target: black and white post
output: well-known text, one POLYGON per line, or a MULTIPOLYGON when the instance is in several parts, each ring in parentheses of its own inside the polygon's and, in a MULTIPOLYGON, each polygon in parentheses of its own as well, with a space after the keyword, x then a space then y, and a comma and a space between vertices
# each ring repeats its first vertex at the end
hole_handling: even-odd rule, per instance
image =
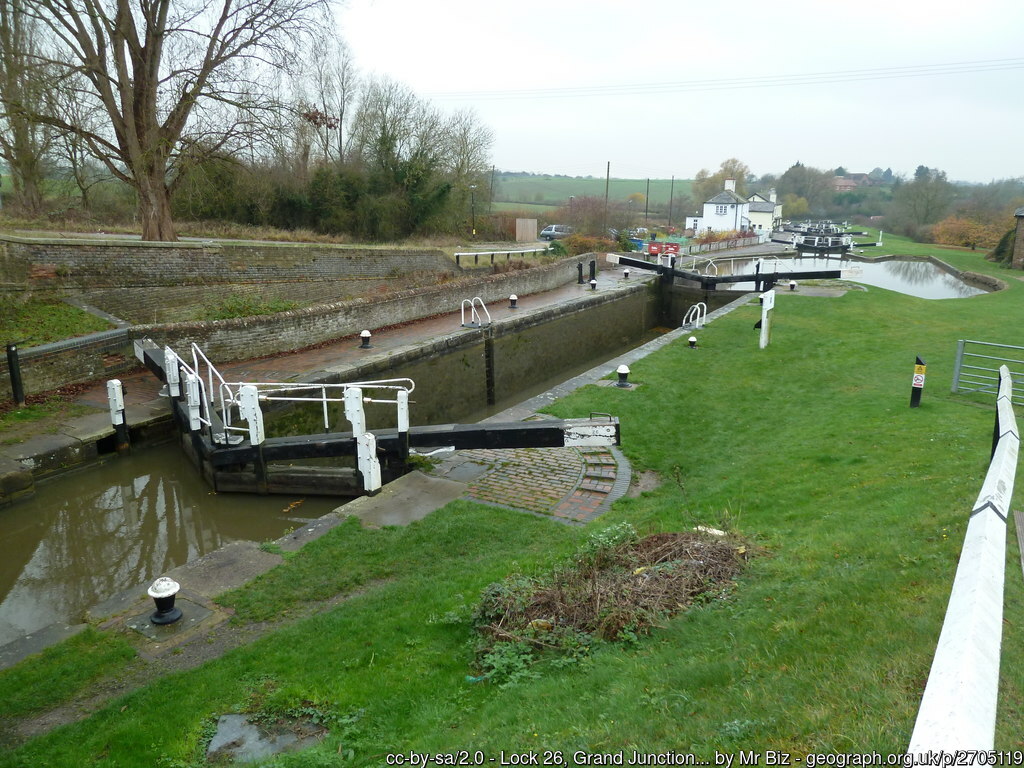
POLYGON ((926 363, 917 355, 913 373, 910 407, 912 408, 919 407, 926 377, 926 363))

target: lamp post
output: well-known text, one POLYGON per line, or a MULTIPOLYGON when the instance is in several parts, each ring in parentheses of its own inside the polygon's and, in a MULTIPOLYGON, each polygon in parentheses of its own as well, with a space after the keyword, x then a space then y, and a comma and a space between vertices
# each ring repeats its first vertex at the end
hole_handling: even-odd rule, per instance
POLYGON ((472 183, 469 187, 471 194, 471 236, 474 240, 476 235, 475 220, 475 193, 476 185, 472 183))
POLYGON ((570 195, 569 199, 570 217, 569 216, 570 221, 570 225, 575 225, 574 210, 574 204, 575 196, 570 195))

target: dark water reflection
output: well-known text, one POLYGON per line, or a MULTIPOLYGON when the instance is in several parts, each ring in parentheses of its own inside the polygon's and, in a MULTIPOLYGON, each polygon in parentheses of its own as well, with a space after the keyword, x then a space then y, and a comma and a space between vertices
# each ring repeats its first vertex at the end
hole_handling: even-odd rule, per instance
MULTIPOLYGON (((897 259, 882 261, 862 261, 845 257, 804 256, 791 258, 765 259, 762 271, 810 271, 842 269, 844 280, 882 288, 925 299, 965 298, 986 293, 985 289, 969 285, 955 275, 928 261, 897 259)), ((718 262, 718 275, 754 273, 754 260, 736 260, 731 262, 718 262)), ((753 282, 728 285, 729 289, 749 291, 754 290, 753 282)))
MULTIPOLYGON (((276 539, 287 530, 339 507, 345 498, 213 494, 175 443, 140 450, 38 486, 35 497, 0 510, 0 543, 5 557, 0 558, 0 646, 56 622, 78 623, 88 608, 127 588, 149 582, 169 570, 236 540, 262 541, 276 539)), ((468 424, 524 400, 660 334, 654 330, 578 364, 540 371, 535 382, 492 406, 473 405, 462 392, 454 395, 461 407, 448 417, 468 424)), ((421 369, 417 372, 416 423, 438 423, 437 415, 426 411, 425 394, 432 384, 421 369)), ((319 406, 305 431, 323 429, 319 406)), ((393 377, 411 375, 413 371, 395 370, 393 377)))
POLYGON ((146 583, 170 569, 236 540, 267 540, 279 537, 288 529, 337 508, 338 499, 311 498, 291 507, 299 498, 212 493, 174 444, 146 449, 41 486, 31 500, 0 511, 0 537, 5 555, 0 562, 0 645, 58 621, 79 622, 85 609, 130 586, 146 583))

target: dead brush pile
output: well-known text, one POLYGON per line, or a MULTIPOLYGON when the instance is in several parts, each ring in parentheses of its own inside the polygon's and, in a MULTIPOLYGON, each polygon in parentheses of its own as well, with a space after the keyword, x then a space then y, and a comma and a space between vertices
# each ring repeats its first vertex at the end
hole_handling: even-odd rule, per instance
POLYGON ((593 535, 572 559, 542 576, 527 577, 517 573, 485 589, 472 619, 481 639, 477 646, 477 663, 487 678, 494 669, 496 661, 507 660, 511 650, 502 644, 516 646, 520 657, 551 649, 577 654, 586 652, 594 638, 610 641, 634 641, 664 619, 696 603, 724 597, 750 555, 750 547, 736 538, 695 531, 660 533, 640 538, 629 524, 622 524, 593 535))

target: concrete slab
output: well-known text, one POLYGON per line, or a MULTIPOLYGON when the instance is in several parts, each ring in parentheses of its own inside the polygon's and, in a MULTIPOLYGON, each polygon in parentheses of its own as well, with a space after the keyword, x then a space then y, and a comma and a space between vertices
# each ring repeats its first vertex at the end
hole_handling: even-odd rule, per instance
POLYGON ((442 478, 430 477, 417 470, 387 484, 377 495, 357 498, 343 507, 345 514, 357 516, 366 527, 402 526, 423 518, 431 512, 462 496, 466 490, 466 484, 442 478))
POLYGON ((20 463, 9 458, 0 457, 0 507, 12 502, 16 499, 29 496, 34 492, 34 479, 31 472, 20 463))
POLYGON ((95 444, 87 443, 65 434, 44 434, 31 437, 22 442, 0 448, 0 456, 14 461, 37 476, 61 470, 95 458, 97 454, 95 444))
POLYGON ((53 624, 43 629, 18 639, 0 647, 0 670, 8 668, 28 657, 77 634, 86 628, 88 624, 53 624))
MULTIPOLYGON (((182 612, 182 618, 172 624, 160 625, 155 624, 149 620, 155 609, 155 604, 151 602, 145 612, 131 617, 125 620, 125 626, 152 642, 164 644, 181 638, 196 628, 199 624, 213 615, 213 611, 186 598, 180 597, 175 599, 175 607, 180 608, 182 612)), ((209 628, 204 627, 204 632, 209 628)))
POLYGON ((293 552, 299 550, 303 545, 320 537, 343 522, 347 516, 345 511, 348 507, 344 506, 318 519, 304 521, 293 531, 278 539, 275 543, 287 552, 293 552))
POLYGON ((113 434, 114 432, 109 413, 96 413, 74 418, 61 427, 61 433, 82 441, 95 441, 113 434))
POLYGON ((262 550, 254 541, 237 541, 228 544, 193 561, 169 571, 166 575, 178 582, 183 589, 211 598, 231 589, 237 588, 281 563, 282 559, 279 555, 262 550))

